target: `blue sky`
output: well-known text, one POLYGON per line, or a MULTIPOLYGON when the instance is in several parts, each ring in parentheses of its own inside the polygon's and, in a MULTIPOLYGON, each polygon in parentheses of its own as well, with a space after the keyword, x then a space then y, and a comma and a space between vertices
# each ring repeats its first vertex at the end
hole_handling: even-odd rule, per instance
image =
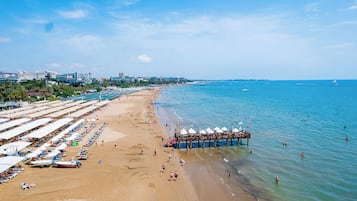
POLYGON ((96 77, 106 77, 118 75, 119 71, 132 76, 181 76, 192 79, 357 79, 357 1, 315 1, 259 0, 255 1, 229 0, 182 0, 178 1, 160 0, 137 0, 71 1, 65 0, 57 1, 35 0, 0 0, 0 70, 5 72, 54 70, 60 73, 71 72, 91 73, 96 77))

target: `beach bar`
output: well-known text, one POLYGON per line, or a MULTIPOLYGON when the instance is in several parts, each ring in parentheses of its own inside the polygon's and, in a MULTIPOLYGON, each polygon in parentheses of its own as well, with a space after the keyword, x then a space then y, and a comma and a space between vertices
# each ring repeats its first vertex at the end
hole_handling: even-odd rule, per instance
POLYGON ((178 149, 185 147, 186 149, 211 147, 226 146, 231 146, 236 145, 243 144, 243 139, 246 139, 246 145, 249 145, 249 139, 251 138, 251 134, 247 131, 241 128, 238 129, 236 128, 229 130, 226 127, 220 128, 217 127, 213 129, 209 128, 202 130, 196 131, 192 128, 187 130, 183 128, 182 130, 177 129, 175 130, 174 139, 167 144, 174 147, 178 149))

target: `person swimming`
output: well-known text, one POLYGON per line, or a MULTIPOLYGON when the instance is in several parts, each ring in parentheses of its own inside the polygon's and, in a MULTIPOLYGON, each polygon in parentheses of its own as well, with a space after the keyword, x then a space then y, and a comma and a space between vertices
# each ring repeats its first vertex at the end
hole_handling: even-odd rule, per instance
POLYGON ((304 158, 304 152, 303 152, 300 154, 301 158, 304 158))

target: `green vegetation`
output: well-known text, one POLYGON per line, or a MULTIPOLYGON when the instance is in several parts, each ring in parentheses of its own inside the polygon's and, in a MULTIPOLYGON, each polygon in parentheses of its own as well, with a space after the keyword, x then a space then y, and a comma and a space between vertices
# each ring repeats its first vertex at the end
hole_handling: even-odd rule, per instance
MULTIPOLYGON (((18 100, 34 102, 35 101, 47 99, 50 100, 55 100, 68 97, 79 95, 88 91, 95 91, 100 92, 104 87, 104 89, 110 86, 116 86, 121 88, 125 88, 143 86, 148 86, 154 84, 163 84, 178 83, 174 80, 168 80, 156 78, 152 78, 145 82, 136 80, 132 82, 122 81, 112 81, 108 79, 101 80, 101 82, 94 80, 92 84, 82 85, 78 84, 58 83, 52 85, 46 84, 46 80, 34 80, 25 82, 17 83, 10 83, 7 79, 4 84, 0 84, 0 102, 13 101, 20 101, 18 100)), ((182 80, 181 82, 187 82, 187 80, 182 80)))

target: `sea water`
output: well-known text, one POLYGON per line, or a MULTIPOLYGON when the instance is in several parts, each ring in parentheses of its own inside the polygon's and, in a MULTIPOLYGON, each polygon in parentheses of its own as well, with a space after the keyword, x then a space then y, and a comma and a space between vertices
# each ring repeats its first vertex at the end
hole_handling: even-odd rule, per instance
POLYGON ((171 128, 169 134, 173 135, 173 127, 201 129, 219 127, 233 128, 241 126, 253 134, 248 145, 241 145, 224 148, 209 149, 209 154, 217 154, 221 157, 211 159, 224 163, 225 158, 227 164, 239 173, 241 179, 249 192, 254 193, 258 198, 276 200, 357 200, 357 81, 349 80, 334 81, 330 80, 318 81, 250 81, 238 80, 236 81, 213 81, 209 83, 177 86, 169 87, 162 90, 160 96, 155 105, 160 116, 173 116, 169 122, 161 122, 171 128), (274 183, 277 175, 280 179, 279 184, 274 183), (300 157, 303 151, 305 157, 300 157))

